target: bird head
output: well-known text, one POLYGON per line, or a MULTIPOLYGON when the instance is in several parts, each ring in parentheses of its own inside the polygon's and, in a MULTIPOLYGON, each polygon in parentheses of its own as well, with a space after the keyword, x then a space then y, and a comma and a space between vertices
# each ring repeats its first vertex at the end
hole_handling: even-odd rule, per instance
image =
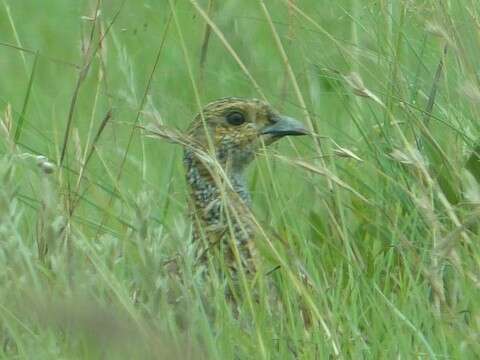
POLYGON ((297 120, 280 114, 266 102, 256 99, 224 98, 212 102, 205 106, 201 113, 196 116, 189 130, 189 135, 194 138, 197 144, 207 150, 211 144, 214 148, 216 157, 220 164, 227 166, 235 171, 240 171, 253 160, 255 153, 261 146, 270 144, 285 136, 307 135, 309 131, 297 120))

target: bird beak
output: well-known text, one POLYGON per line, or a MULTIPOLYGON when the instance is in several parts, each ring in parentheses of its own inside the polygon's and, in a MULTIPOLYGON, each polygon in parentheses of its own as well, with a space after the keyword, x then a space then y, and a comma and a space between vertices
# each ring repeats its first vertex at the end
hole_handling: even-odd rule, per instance
POLYGON ((270 134, 272 138, 279 138, 285 136, 291 136, 308 135, 310 132, 305 128, 303 124, 296 120, 290 117, 285 116, 281 116, 274 124, 266 126, 265 128, 261 130, 261 134, 264 135, 270 134))

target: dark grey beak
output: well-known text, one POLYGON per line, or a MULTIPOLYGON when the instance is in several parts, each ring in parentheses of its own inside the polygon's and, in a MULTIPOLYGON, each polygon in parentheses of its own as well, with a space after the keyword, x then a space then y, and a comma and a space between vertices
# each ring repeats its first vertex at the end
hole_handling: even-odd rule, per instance
POLYGON ((275 123, 267 126, 261 130, 261 134, 265 135, 269 134, 273 137, 277 138, 285 136, 291 136, 308 135, 310 132, 305 128, 303 124, 296 120, 292 118, 284 116, 280 116, 275 123))

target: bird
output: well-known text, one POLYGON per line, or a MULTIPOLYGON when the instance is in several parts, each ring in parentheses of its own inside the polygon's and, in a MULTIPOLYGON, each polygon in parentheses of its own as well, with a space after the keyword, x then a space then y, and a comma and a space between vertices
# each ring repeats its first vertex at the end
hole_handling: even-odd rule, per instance
POLYGON ((291 117, 282 115, 266 101, 248 98, 228 97, 209 102, 195 117, 186 131, 186 137, 191 140, 185 143, 183 161, 188 191, 190 215, 193 225, 193 243, 196 259, 199 265, 209 260, 220 259, 233 277, 238 276, 241 267, 246 274, 256 274, 258 257, 255 244, 256 226, 251 214, 252 202, 245 175, 248 165, 253 162, 258 151, 287 136, 301 136, 310 134, 309 130, 299 121, 291 117))

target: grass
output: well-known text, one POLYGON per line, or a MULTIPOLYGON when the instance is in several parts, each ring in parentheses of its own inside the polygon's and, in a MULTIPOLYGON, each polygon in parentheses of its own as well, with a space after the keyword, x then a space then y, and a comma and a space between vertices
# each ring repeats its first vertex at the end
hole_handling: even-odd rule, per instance
POLYGON ((480 112, 480 82, 477 65, 480 54, 480 10, 474 0, 444 1, 252 1, 119 1, 0 1, 0 240, 1 358, 91 358, 268 359, 383 358, 474 359, 480 357, 480 286, 478 124, 480 112), (260 301, 242 303, 236 316, 225 299, 221 275, 197 280, 189 247, 189 227, 180 146, 147 136, 138 128, 154 121, 181 131, 207 101, 224 96, 263 97, 284 113, 300 119, 316 133, 314 137, 288 140, 261 154, 249 171, 255 213, 264 235, 259 246, 269 276, 260 276, 260 301), (168 275, 169 261, 178 254, 182 255, 181 282, 168 275), (301 314, 305 309, 312 318, 312 326, 306 329, 301 314), (298 276, 299 267, 309 277, 309 287, 298 276))

